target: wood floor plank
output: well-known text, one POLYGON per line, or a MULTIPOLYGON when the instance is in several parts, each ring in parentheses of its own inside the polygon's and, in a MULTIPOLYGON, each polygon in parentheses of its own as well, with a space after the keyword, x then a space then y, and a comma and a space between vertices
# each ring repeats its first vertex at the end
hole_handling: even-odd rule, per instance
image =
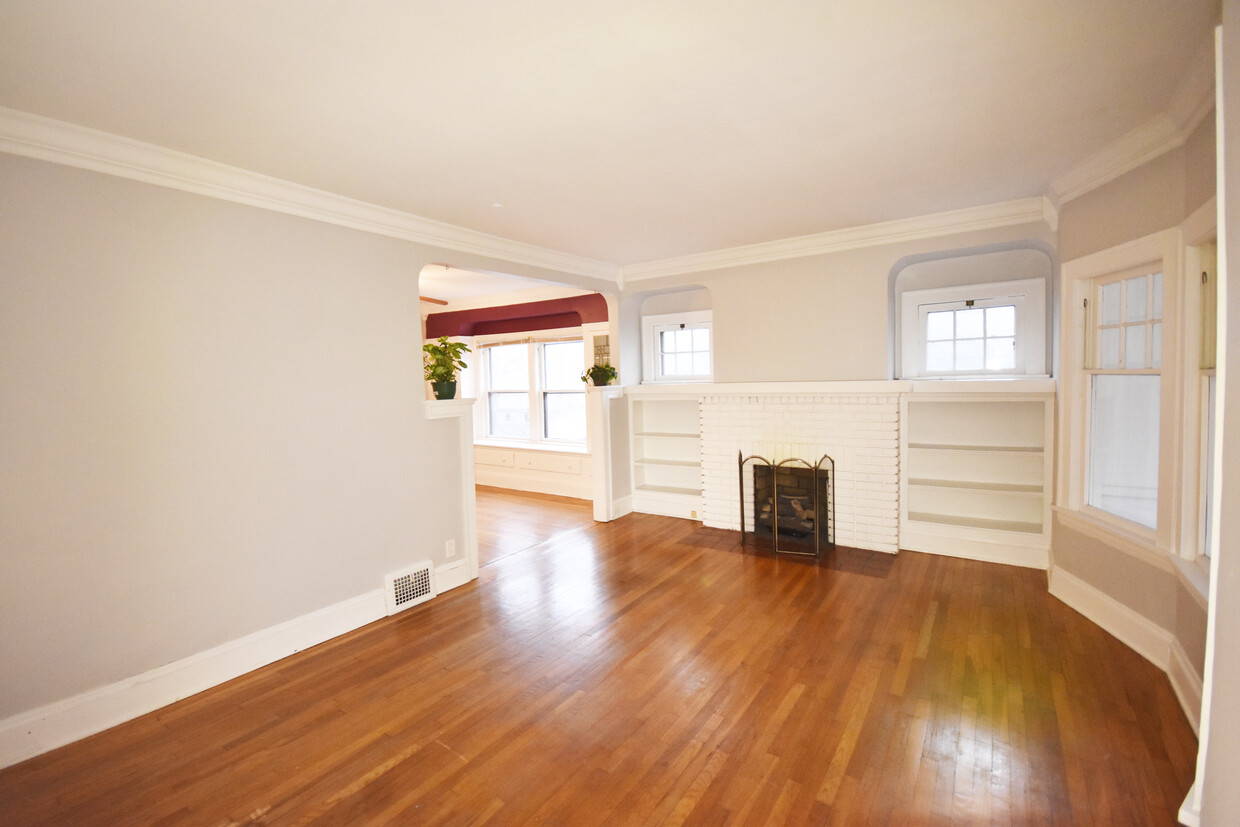
POLYGON ((479 489, 480 535, 500 536, 507 522, 532 543, 493 557, 475 583, 141 718, 0 772, 0 824, 616 824, 1169 824, 1192 779, 1197 744, 1163 673, 1049 595, 1041 572, 908 552, 893 556, 836 548, 818 562, 777 558, 739 545, 739 534, 638 513, 607 524, 586 523, 577 504, 479 489))

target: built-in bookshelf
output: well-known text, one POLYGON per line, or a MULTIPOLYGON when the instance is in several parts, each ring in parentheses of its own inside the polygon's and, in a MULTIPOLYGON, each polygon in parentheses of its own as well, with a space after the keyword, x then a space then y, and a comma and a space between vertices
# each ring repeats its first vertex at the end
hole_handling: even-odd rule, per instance
POLYGON ((630 412, 634 493, 633 505, 634 511, 686 518, 697 519, 701 506, 701 464, 699 402, 697 395, 651 393, 636 393, 630 397, 630 412))
POLYGON ((914 393, 903 395, 901 417, 901 511, 900 544, 903 548, 1045 568, 1049 537, 1053 384, 1035 381, 1003 383, 914 383, 914 393))

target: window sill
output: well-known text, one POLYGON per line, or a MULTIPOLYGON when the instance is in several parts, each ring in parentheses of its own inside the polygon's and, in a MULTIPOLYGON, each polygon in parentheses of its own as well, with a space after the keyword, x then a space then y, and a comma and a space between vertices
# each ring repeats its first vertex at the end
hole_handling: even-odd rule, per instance
POLYGON ((508 440, 492 438, 475 439, 475 447, 481 447, 549 453, 584 455, 589 454, 587 446, 583 445, 539 443, 516 440, 508 440))
POLYGON ((1102 518, 1092 509, 1072 509, 1054 505, 1053 510, 1055 516, 1064 526, 1105 544, 1146 564, 1170 573, 1176 570, 1175 558, 1167 551, 1158 547, 1152 540, 1113 524, 1111 520, 1102 518))

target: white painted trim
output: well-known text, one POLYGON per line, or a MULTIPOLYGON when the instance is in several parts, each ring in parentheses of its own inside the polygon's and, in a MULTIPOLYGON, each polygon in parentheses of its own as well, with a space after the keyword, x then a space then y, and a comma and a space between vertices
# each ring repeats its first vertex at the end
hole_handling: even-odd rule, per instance
POLYGON ((394 238, 615 282, 621 269, 616 265, 507 239, 326 192, 166 148, 93 129, 0 106, 0 151, 198 194, 394 238))
POLYGON ((1049 218, 1056 216, 1055 206, 1046 197, 1034 197, 879 223, 659 260, 625 266, 622 272, 624 284, 648 279, 826 254, 855 249, 920 240, 975 231, 1037 223, 1053 225, 1049 218))
POLYGON ((1052 506, 1054 519, 1060 522, 1064 527, 1103 543, 1115 550, 1126 554, 1146 564, 1167 572, 1176 570, 1173 557, 1146 539, 1124 530, 1120 527, 1121 521, 1094 509, 1081 511, 1059 506, 1052 506))
POLYGON ((900 394, 910 391, 911 383, 903 380, 845 380, 841 381, 717 383, 705 383, 630 385, 624 387, 626 395, 634 397, 683 398, 695 398, 726 395, 809 395, 813 394, 850 395, 900 394))
POLYGON ((387 616, 383 590, 379 588, 141 674, 0 720, 0 766, 8 766, 145 714, 387 616))
POLYGON ((1171 643, 1169 655, 1169 663, 1166 671, 1174 691, 1195 733, 1199 734, 1200 714, 1203 687, 1202 676, 1196 671, 1179 641, 1173 637, 1171 643))
POLYGON ((1203 49, 1177 89, 1168 109, 1099 150, 1072 169, 1051 182, 1050 189, 1054 201, 1060 206, 1108 183, 1158 157, 1183 145, 1214 107, 1215 71, 1213 49, 1203 49))
POLYGON ((619 516, 615 511, 613 495, 613 459, 612 442, 618 435, 613 433, 609 406, 611 401, 624 395, 622 388, 613 386, 595 387, 587 388, 587 425, 589 452, 593 458, 591 496, 593 507, 593 518, 600 522, 607 522, 619 516))
POLYGON ((629 494, 615 499, 612 504, 612 519, 617 519, 634 512, 633 495, 629 494))
MULTIPOLYGON (((586 500, 592 500, 594 489, 593 477, 588 473, 576 474, 526 469, 507 468, 484 464, 475 464, 475 484, 492 487, 586 500)), ((589 462, 590 458, 586 457, 584 462, 589 462)))
POLYGON ((427 419, 459 418, 458 433, 458 454, 461 482, 460 492, 463 514, 463 524, 461 528, 463 539, 463 551, 469 566, 469 579, 478 578, 479 561, 477 535, 475 468, 472 409, 476 398, 451 400, 428 400, 423 403, 423 410, 427 419))
POLYGON ((1060 567, 1051 567, 1049 575, 1049 593, 1089 619, 1165 672, 1169 670, 1172 634, 1139 613, 1060 567))
POLYGON ((435 568, 435 582, 437 593, 441 595, 450 590, 465 585, 470 581, 468 560, 460 559, 435 568))
POLYGON ((1042 570, 1049 568, 1049 553, 1048 538, 1041 534, 1030 534, 1027 539, 1018 534, 961 526, 943 526, 902 519, 898 536, 900 549, 1042 570))

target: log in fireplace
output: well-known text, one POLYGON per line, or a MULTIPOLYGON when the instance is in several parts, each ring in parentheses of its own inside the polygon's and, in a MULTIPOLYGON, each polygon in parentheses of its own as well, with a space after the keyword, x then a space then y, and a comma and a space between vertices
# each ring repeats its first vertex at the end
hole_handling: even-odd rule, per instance
POLYGON ((776 552, 818 557, 823 549, 835 546, 834 483, 835 467, 831 457, 825 454, 815 463, 798 458, 774 461, 758 456, 743 457, 743 452, 738 452, 738 472, 740 485, 742 545, 746 543, 748 534, 752 534, 757 546, 776 552), (751 469, 752 508, 747 513, 745 491, 745 466, 751 469), (747 531, 747 523, 752 524, 752 532, 747 531))

